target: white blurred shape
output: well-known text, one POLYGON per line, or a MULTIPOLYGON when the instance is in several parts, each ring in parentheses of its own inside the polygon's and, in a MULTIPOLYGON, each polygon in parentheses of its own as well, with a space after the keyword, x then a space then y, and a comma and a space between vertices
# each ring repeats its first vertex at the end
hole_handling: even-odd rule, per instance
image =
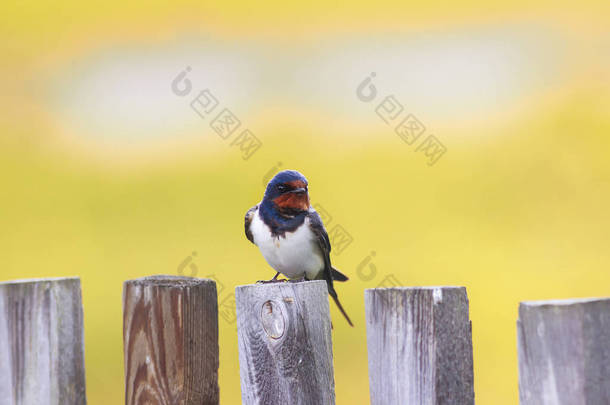
POLYGON ((460 32, 418 33, 331 40, 323 46, 290 46, 285 43, 241 42, 220 43, 196 38, 150 49, 144 46, 109 50, 90 57, 65 70, 53 84, 52 106, 63 122, 79 133, 97 136, 105 140, 142 140, 198 134, 214 138, 208 123, 214 116, 201 119, 188 105, 206 87, 221 102, 214 115, 226 106, 241 120, 243 126, 262 125, 275 118, 268 113, 274 109, 310 113, 327 121, 306 124, 326 128, 331 120, 334 129, 356 125, 379 129, 380 121, 373 110, 386 96, 394 95, 408 113, 415 114, 428 128, 456 121, 476 123, 534 96, 565 79, 562 75, 564 57, 563 41, 550 31, 537 27, 513 26, 460 32), (378 90, 377 98, 365 106, 356 96, 356 87, 371 71, 376 73, 374 84, 378 90), (189 95, 181 97, 171 92, 171 82, 187 65, 192 69, 188 76, 194 88, 189 95))
POLYGON ((223 49, 204 43, 194 46, 160 47, 154 50, 134 47, 127 49, 108 51, 82 61, 75 66, 66 69, 53 85, 51 104, 71 128, 86 135, 92 135, 106 139, 146 140, 152 138, 178 136, 200 132, 210 134, 209 121, 225 106, 230 108, 230 102, 236 103, 249 92, 249 88, 254 85, 248 65, 243 59, 248 54, 240 49, 223 49), (207 119, 199 117, 190 107, 191 102, 203 89, 209 89, 220 103, 207 119), (177 75, 188 66, 192 69, 186 77, 192 82, 192 91, 181 97, 172 91, 171 84, 177 75))
POLYGON ((355 88, 373 71, 376 75, 373 82, 378 91, 378 97, 370 103, 373 110, 386 96, 393 95, 405 108, 406 112, 438 121, 457 121, 477 122, 504 109, 511 109, 524 98, 538 95, 564 80, 564 42, 549 31, 530 27, 512 26, 501 29, 491 29, 472 32, 411 35, 407 37, 377 37, 327 48, 316 56, 318 63, 311 63, 300 70, 297 76, 301 78, 298 91, 310 100, 320 100, 329 111, 333 111, 341 120, 350 116, 355 120, 375 120, 376 116, 358 114, 353 111, 362 111, 362 102, 355 97, 355 88))

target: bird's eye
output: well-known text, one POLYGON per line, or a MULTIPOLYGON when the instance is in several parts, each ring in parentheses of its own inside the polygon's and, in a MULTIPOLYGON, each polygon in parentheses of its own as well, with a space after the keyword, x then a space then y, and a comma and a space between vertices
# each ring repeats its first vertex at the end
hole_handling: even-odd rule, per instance
POLYGON ((287 191, 287 187, 285 185, 281 184, 277 186, 278 191, 282 192, 282 193, 286 191, 287 191))

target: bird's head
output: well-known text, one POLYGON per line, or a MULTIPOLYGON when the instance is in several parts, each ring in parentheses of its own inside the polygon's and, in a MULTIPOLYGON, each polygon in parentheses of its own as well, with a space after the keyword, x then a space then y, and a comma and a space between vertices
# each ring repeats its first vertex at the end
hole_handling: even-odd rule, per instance
POLYGON ((265 193, 264 200, 271 202, 282 213, 292 215, 309 209, 310 205, 308 191, 308 183, 305 177, 299 172, 291 170, 286 170, 278 173, 268 184, 265 193))

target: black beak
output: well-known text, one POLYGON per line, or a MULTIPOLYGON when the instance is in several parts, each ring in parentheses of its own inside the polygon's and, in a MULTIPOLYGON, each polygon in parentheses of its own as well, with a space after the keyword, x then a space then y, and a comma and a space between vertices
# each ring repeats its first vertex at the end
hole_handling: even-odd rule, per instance
POLYGON ((292 190, 291 189, 290 193, 301 194, 307 193, 307 192, 306 188, 297 188, 292 190))

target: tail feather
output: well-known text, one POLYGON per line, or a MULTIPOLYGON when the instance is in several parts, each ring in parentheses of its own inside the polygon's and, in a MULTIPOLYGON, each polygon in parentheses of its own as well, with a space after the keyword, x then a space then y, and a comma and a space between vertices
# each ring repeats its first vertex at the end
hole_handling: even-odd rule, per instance
POLYGON ((338 270, 334 268, 331 268, 331 272, 333 280, 335 281, 344 282, 349 280, 349 278, 338 270))
POLYGON ((329 288, 329 294, 333 299, 340 311, 346 319, 350 326, 354 326, 352 322, 340 303, 336 292, 333 288, 329 288))

